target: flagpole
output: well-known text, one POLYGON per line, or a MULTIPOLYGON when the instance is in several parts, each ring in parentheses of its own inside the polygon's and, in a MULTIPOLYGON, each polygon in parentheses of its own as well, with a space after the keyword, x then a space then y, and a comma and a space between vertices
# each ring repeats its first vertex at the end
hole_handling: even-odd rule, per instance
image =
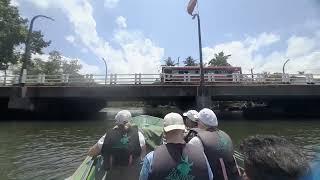
POLYGON ((200 64, 200 87, 199 96, 203 96, 204 94, 204 75, 203 64, 202 47, 201 30, 201 24, 200 20, 199 11, 198 13, 193 16, 196 16, 197 17, 198 23, 198 32, 199 48, 200 64))

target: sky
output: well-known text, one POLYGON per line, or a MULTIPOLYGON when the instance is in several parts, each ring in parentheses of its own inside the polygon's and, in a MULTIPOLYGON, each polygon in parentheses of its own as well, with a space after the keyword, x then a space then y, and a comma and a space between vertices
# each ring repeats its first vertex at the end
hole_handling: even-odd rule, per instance
MULTIPOLYGON (((11 0, 11 4, 18 7, 22 16, 29 19, 35 15, 42 14, 55 18, 54 22, 39 18, 35 23, 34 29, 43 31, 46 40, 52 40, 52 45, 44 50, 47 54, 53 50, 58 50, 68 59, 78 59, 83 66, 82 73, 103 74, 105 67, 102 58, 107 60, 109 73, 159 73, 163 60, 169 56, 176 60, 180 57, 180 65, 183 65, 183 60, 189 56, 199 60, 197 28, 197 22, 185 11, 189 0, 11 0)), ((241 66, 244 73, 249 73, 252 67, 255 73, 268 72, 282 72, 282 65, 287 59, 291 59, 285 68, 288 73, 295 73, 302 71, 309 73, 320 73, 320 0, 208 0, 199 0, 199 12, 201 19, 201 26, 204 62, 208 62, 215 54, 221 51, 231 55, 229 63, 234 66, 241 66)), ((45 59, 48 55, 42 55, 45 59)))

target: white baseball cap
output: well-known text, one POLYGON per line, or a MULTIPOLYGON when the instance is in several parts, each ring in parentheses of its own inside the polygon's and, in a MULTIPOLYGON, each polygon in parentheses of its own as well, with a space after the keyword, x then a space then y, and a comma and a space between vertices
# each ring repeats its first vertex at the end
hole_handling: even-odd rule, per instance
POLYGON ((183 116, 187 117, 189 119, 194 122, 197 122, 198 120, 198 112, 194 110, 190 110, 188 111, 184 113, 183 112, 183 116))
POLYGON ((200 121, 204 124, 209 126, 214 127, 218 126, 218 121, 216 116, 214 112, 211 110, 207 108, 205 108, 201 110, 198 114, 199 121, 200 121))
POLYGON ((116 124, 120 125, 121 124, 125 124, 129 122, 130 120, 131 122, 132 117, 130 112, 127 110, 121 110, 123 111, 119 111, 116 115, 115 117, 116 123, 116 124))
POLYGON ((185 127, 182 116, 180 114, 176 113, 171 113, 167 114, 164 118, 164 131, 167 132, 174 130, 185 130, 185 127))

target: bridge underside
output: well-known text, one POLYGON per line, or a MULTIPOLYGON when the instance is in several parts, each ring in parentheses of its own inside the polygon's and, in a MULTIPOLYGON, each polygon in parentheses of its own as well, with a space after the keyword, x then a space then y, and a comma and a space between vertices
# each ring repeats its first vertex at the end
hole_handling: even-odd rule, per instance
MULTIPOLYGON (((153 86, 142 85, 138 86, 125 86, 117 85, 119 86, 95 87, 27 87, 22 90, 20 87, 6 87, 0 88, 0 98, 8 98, 12 97, 13 93, 31 99, 71 99, 69 98, 78 99, 84 99, 115 100, 122 101, 141 100, 164 99, 175 99, 194 98, 198 96, 199 88, 198 86, 153 86)), ((258 85, 221 85, 217 86, 206 86, 204 89, 205 96, 211 97, 215 100, 261 100, 290 99, 320 99, 320 86, 316 85, 258 85)))
MULTIPOLYGON (((22 109, 26 109, 42 113, 51 113, 53 118, 61 114, 69 114, 74 118, 75 112, 80 116, 98 112, 106 106, 106 102, 111 101, 146 101, 153 105, 166 104, 173 102, 177 105, 185 109, 196 106, 196 101, 199 91, 199 86, 181 86, 169 85, 165 86, 149 85, 129 86, 113 85, 115 86, 99 87, 44 87, 38 86, 21 88, 19 87, 0 87, 0 107, 2 111, 8 107, 8 102, 13 108, 22 109), (23 107, 19 107, 22 103, 23 107)), ((320 106, 320 86, 314 85, 223 85, 217 86, 206 86, 204 89, 205 97, 211 101, 250 101, 267 102, 268 106, 275 108, 281 108, 281 111, 308 111, 320 106)))

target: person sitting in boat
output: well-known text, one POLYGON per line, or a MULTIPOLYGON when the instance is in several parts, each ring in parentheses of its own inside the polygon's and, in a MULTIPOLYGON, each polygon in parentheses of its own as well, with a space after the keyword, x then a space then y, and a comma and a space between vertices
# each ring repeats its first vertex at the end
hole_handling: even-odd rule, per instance
POLYGON ((306 158, 303 154, 301 149, 295 145, 294 145, 283 138, 272 135, 258 135, 249 137, 242 141, 240 145, 240 149, 244 155, 244 165, 245 173, 243 179, 246 180, 307 180, 312 178, 310 167, 308 162, 306 158))
POLYGON ((208 159, 210 166, 213 171, 214 177, 215 180, 227 180, 225 179, 234 180, 242 179, 241 178, 237 165, 233 156, 234 150, 232 141, 230 137, 223 131, 218 129, 218 121, 216 116, 214 112, 210 109, 204 108, 198 114, 199 121, 198 122, 198 128, 191 129, 185 140, 191 139, 188 143, 196 146, 204 152, 208 159))
POLYGON ((164 135, 166 140, 166 144, 158 146, 155 150, 146 155, 144 159, 142 168, 140 174, 140 180, 161 180, 165 179, 170 180, 182 179, 189 180, 200 180, 213 179, 212 171, 206 157, 203 152, 197 147, 193 145, 186 144, 184 140, 184 135, 185 127, 182 116, 176 113, 168 113, 164 118, 164 129, 163 127, 164 135))
POLYGON ((131 126, 130 123, 132 117, 130 112, 126 110, 122 110, 115 115, 116 126, 99 139, 99 140, 88 152, 88 156, 96 156, 100 154, 104 157, 104 166, 106 170, 110 170, 113 167, 127 167, 132 165, 137 164, 136 161, 142 160, 145 154, 146 150, 146 146, 145 139, 143 135, 136 126, 131 126), (137 158, 140 157, 141 159, 137 158))
POLYGON ((183 117, 185 117, 185 124, 187 128, 187 129, 196 128, 197 128, 198 124, 198 112, 194 110, 190 110, 188 111, 184 113, 183 112, 183 117))

